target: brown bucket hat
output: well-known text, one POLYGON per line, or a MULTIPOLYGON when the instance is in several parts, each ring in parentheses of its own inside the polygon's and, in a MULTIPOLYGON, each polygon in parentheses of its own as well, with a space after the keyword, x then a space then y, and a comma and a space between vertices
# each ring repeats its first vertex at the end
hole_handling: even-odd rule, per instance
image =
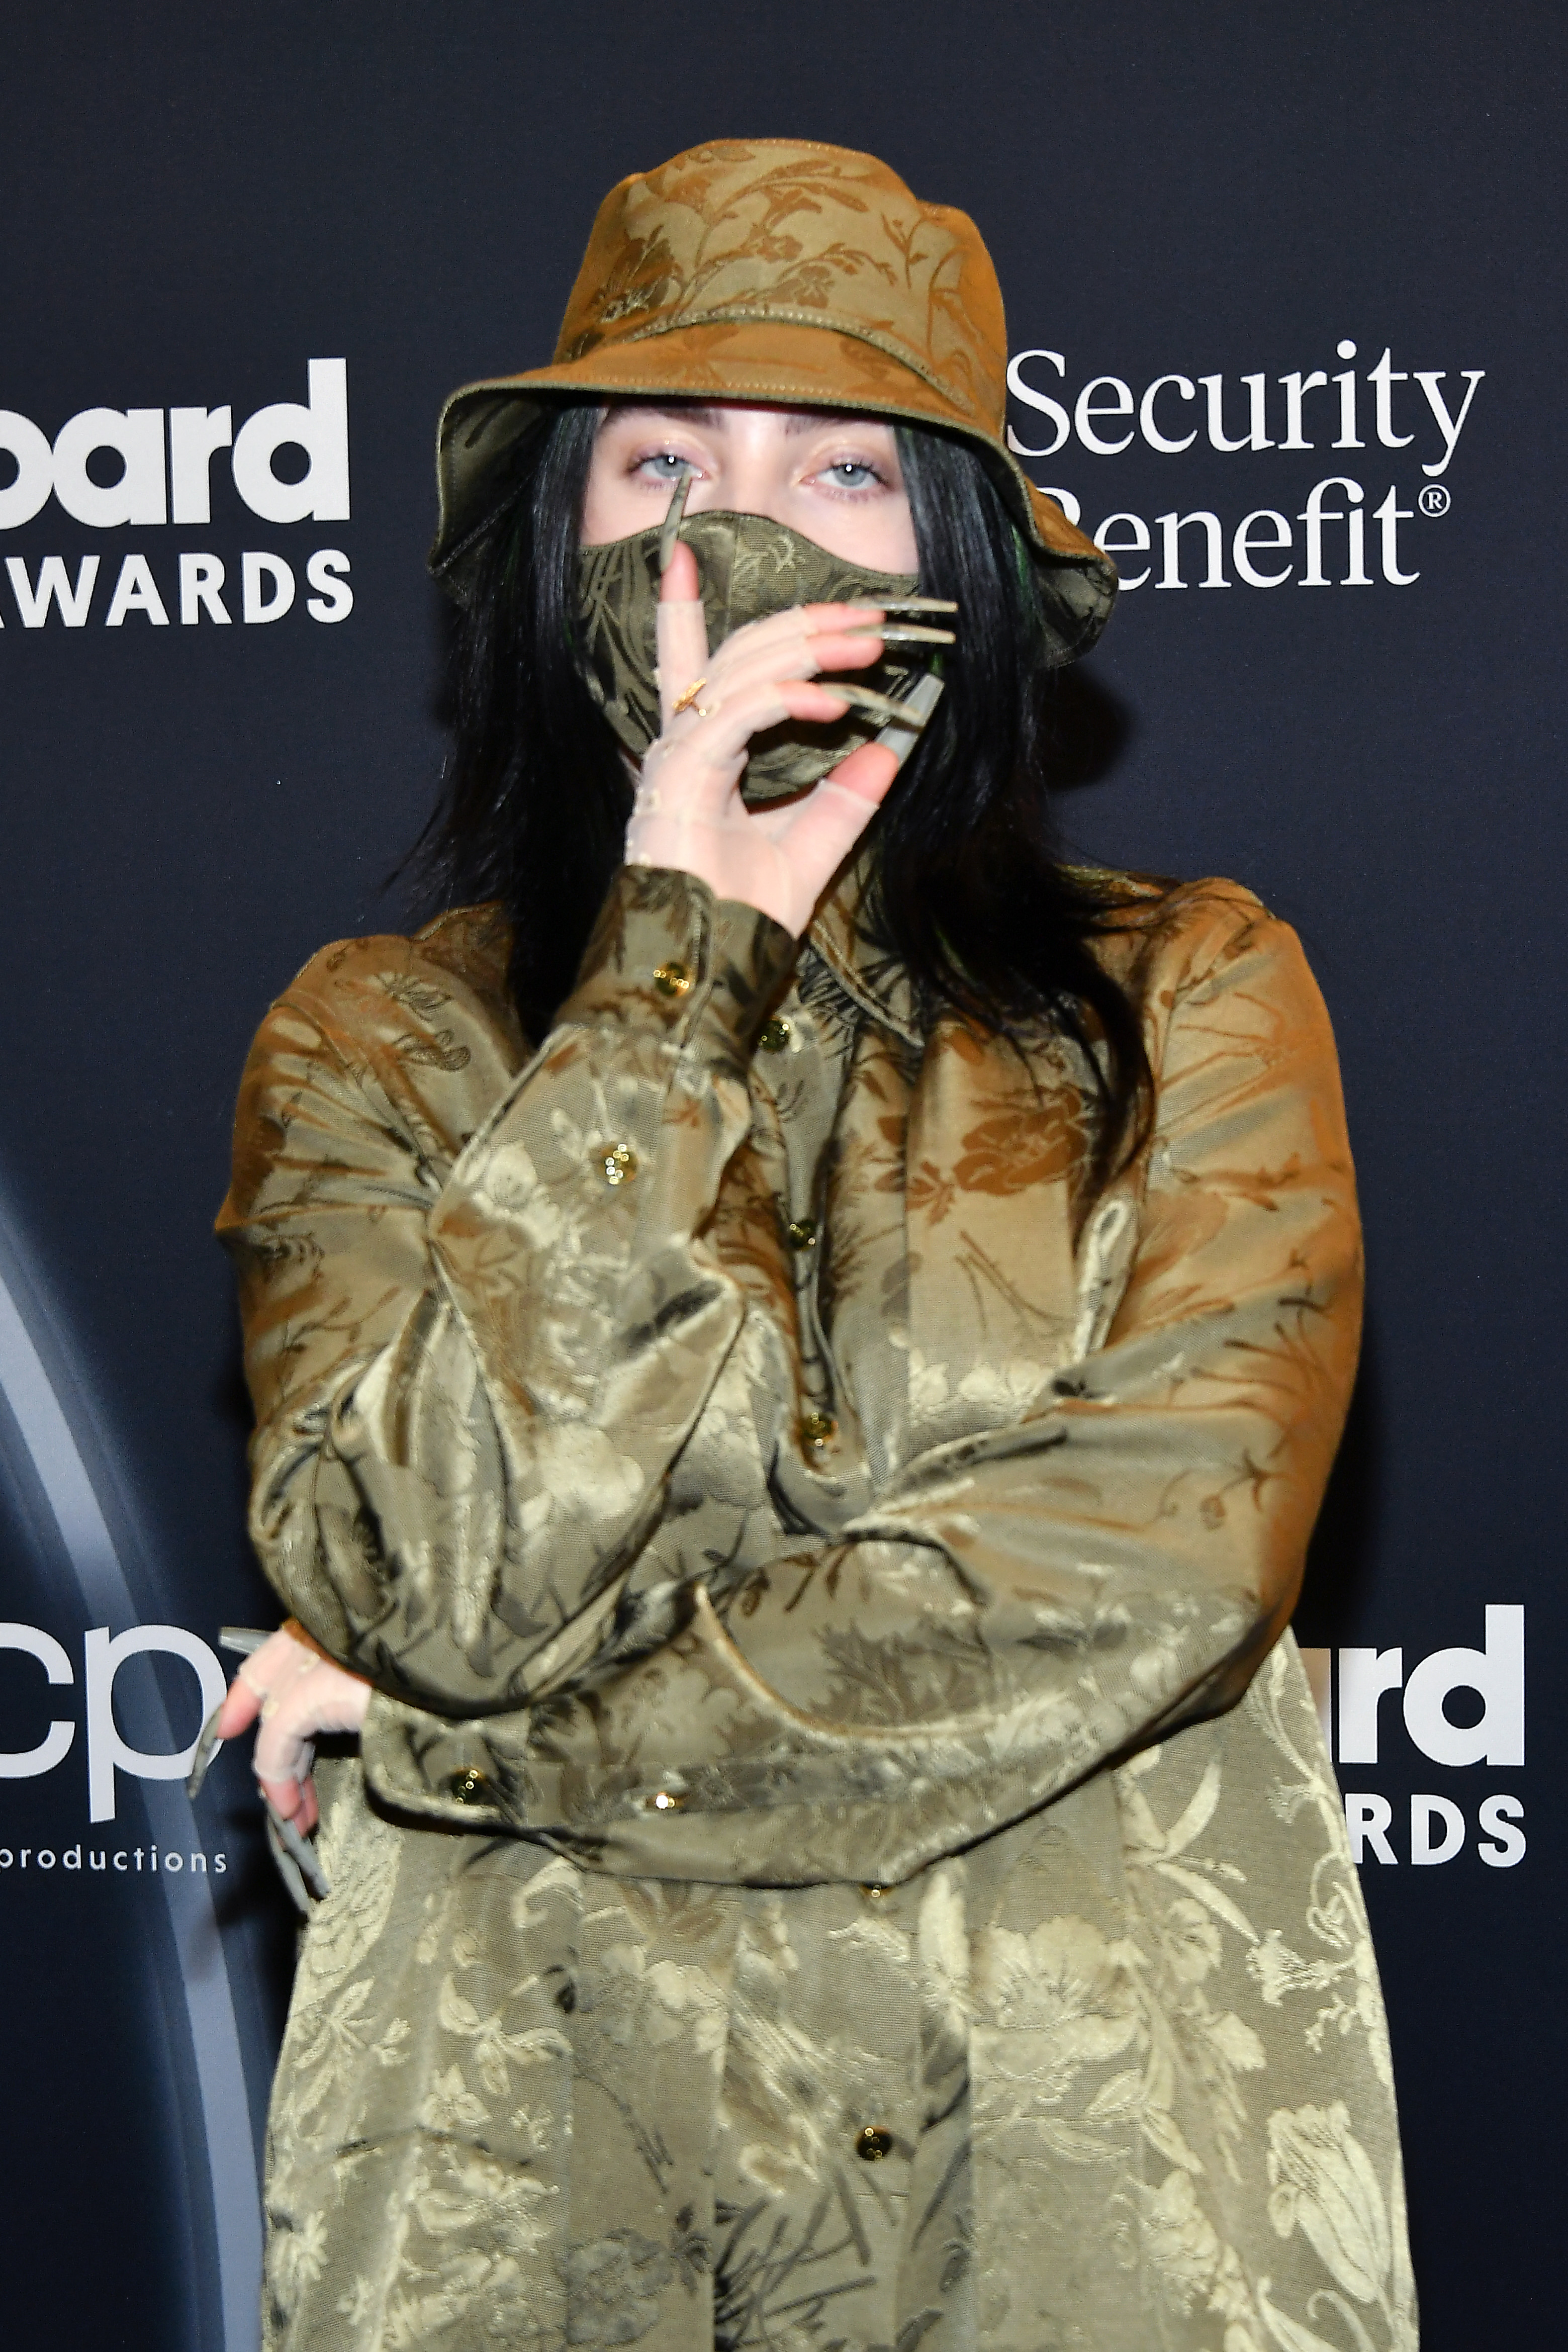
POLYGON ((1092 646, 1108 616, 1117 586, 1114 566, 1019 468, 1004 442, 1007 345, 1001 294, 987 247, 966 214, 922 203, 884 163, 856 152, 800 140, 710 142, 620 184, 601 203, 550 365, 466 384, 445 403, 437 436, 440 523, 430 567, 461 599, 467 556, 485 533, 507 489, 507 455, 551 395, 717 399, 862 410, 963 436, 987 460, 1040 572, 1053 659, 1065 663, 1092 646))

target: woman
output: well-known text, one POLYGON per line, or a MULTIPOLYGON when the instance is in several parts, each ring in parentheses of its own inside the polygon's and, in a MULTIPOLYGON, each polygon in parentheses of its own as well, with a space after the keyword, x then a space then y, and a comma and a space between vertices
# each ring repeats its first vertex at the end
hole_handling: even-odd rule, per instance
POLYGON ((1311 2352, 1416 2343, 1385 2018, 1332 1773, 1287 1622, 1354 1367, 1360 1282, 1354 1185, 1328 1022, 1292 935, 1234 884, 1171 885, 1057 866, 1044 824, 1049 671, 1097 634, 1114 573, 1005 453, 1003 316, 986 250, 964 215, 924 205, 872 158, 799 142, 701 147, 606 199, 549 367, 460 392, 443 419, 437 572, 465 604, 458 740, 432 858, 455 908, 416 934, 327 949, 271 1011, 246 1071, 224 1233, 239 1263, 256 1427, 254 1536, 295 1621, 245 1665, 220 1728, 263 1717, 256 1769, 279 1812, 314 1826, 313 1735, 357 1728, 361 1755, 319 1767, 323 1898, 308 1924, 272 2111, 268 2343, 277 2347, 707 2346, 1311 2352))

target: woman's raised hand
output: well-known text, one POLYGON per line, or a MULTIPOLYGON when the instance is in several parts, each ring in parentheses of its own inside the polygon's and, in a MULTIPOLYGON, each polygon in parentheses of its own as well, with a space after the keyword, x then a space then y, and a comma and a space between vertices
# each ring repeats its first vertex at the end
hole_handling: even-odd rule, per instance
POLYGON ((827 604, 795 607, 737 629, 710 657, 695 562, 690 548, 677 542, 664 571, 657 630, 663 730, 645 756, 626 843, 628 863, 672 867, 695 874, 722 898, 756 907, 798 936, 805 930, 822 891, 871 819, 896 776, 900 757, 884 744, 869 743, 850 753, 810 793, 781 807, 747 810, 739 789, 752 736, 789 719, 830 721, 842 717, 852 698, 818 677, 818 672, 864 667, 882 655, 881 607, 827 604))
POLYGON ((311 1777, 316 1735, 356 1731, 362 1727, 371 1691, 370 1683, 344 1670, 313 1644, 302 1629, 290 1621, 243 1661, 215 1724, 216 1736, 228 1739, 259 1720, 253 1766, 264 1794, 277 1812, 304 1834, 315 1827, 319 1811, 311 1777))

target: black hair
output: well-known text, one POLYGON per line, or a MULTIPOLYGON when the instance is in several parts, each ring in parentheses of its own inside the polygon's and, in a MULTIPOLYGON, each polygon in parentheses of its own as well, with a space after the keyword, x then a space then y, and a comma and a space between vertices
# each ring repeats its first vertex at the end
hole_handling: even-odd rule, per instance
MULTIPOLYGON (((1023 1049, 1046 1024, 1082 1048, 1098 1088, 1096 1160, 1104 1174, 1134 1150, 1147 1128, 1153 1084, 1137 1013, 1092 943, 1127 922, 1127 899, 1110 877, 1064 866, 1056 855, 1049 796, 1052 687, 1035 567, 982 457, 960 438, 901 425, 897 439, 915 535, 922 592, 958 603, 957 644, 944 656, 946 688, 930 726, 868 835, 874 848, 865 919, 879 947, 906 968, 923 1023, 946 1011, 1023 1049)), ((524 1031, 541 1040, 569 992, 621 856, 632 791, 617 741, 589 694, 574 655, 576 549, 599 405, 575 401, 541 415, 519 439, 497 510, 465 556, 465 601, 456 630, 452 700, 455 734, 441 799, 411 861, 423 888, 439 905, 499 899, 514 928, 510 982, 524 1031)))

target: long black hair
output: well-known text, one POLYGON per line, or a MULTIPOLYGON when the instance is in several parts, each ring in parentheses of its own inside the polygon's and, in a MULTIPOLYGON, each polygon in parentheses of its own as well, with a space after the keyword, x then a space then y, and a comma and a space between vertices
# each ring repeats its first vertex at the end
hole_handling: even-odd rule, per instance
MULTIPOLYGON (((1099 1092, 1096 1157, 1104 1173, 1134 1147, 1147 1126, 1153 1085, 1137 1014, 1092 943, 1126 922, 1125 903, 1107 878, 1068 868, 1057 859, 1049 804, 1052 689, 1033 565, 981 457, 963 441, 936 432, 899 426, 898 445, 916 541, 922 591, 958 602, 957 644, 945 656, 946 689, 925 737, 871 830, 875 853, 864 917, 879 946, 906 968, 923 1021, 946 1011, 1020 1047, 1051 1024, 1082 1047, 1099 1092)), ((457 626, 452 695, 454 738, 440 802, 412 860, 422 887, 436 904, 498 898, 513 923, 511 984, 525 1032, 539 1040, 569 992, 621 856, 632 791, 618 743, 590 696, 573 655, 578 533, 600 407, 585 401, 546 412, 518 441, 507 493, 468 562, 467 598, 457 626)))

